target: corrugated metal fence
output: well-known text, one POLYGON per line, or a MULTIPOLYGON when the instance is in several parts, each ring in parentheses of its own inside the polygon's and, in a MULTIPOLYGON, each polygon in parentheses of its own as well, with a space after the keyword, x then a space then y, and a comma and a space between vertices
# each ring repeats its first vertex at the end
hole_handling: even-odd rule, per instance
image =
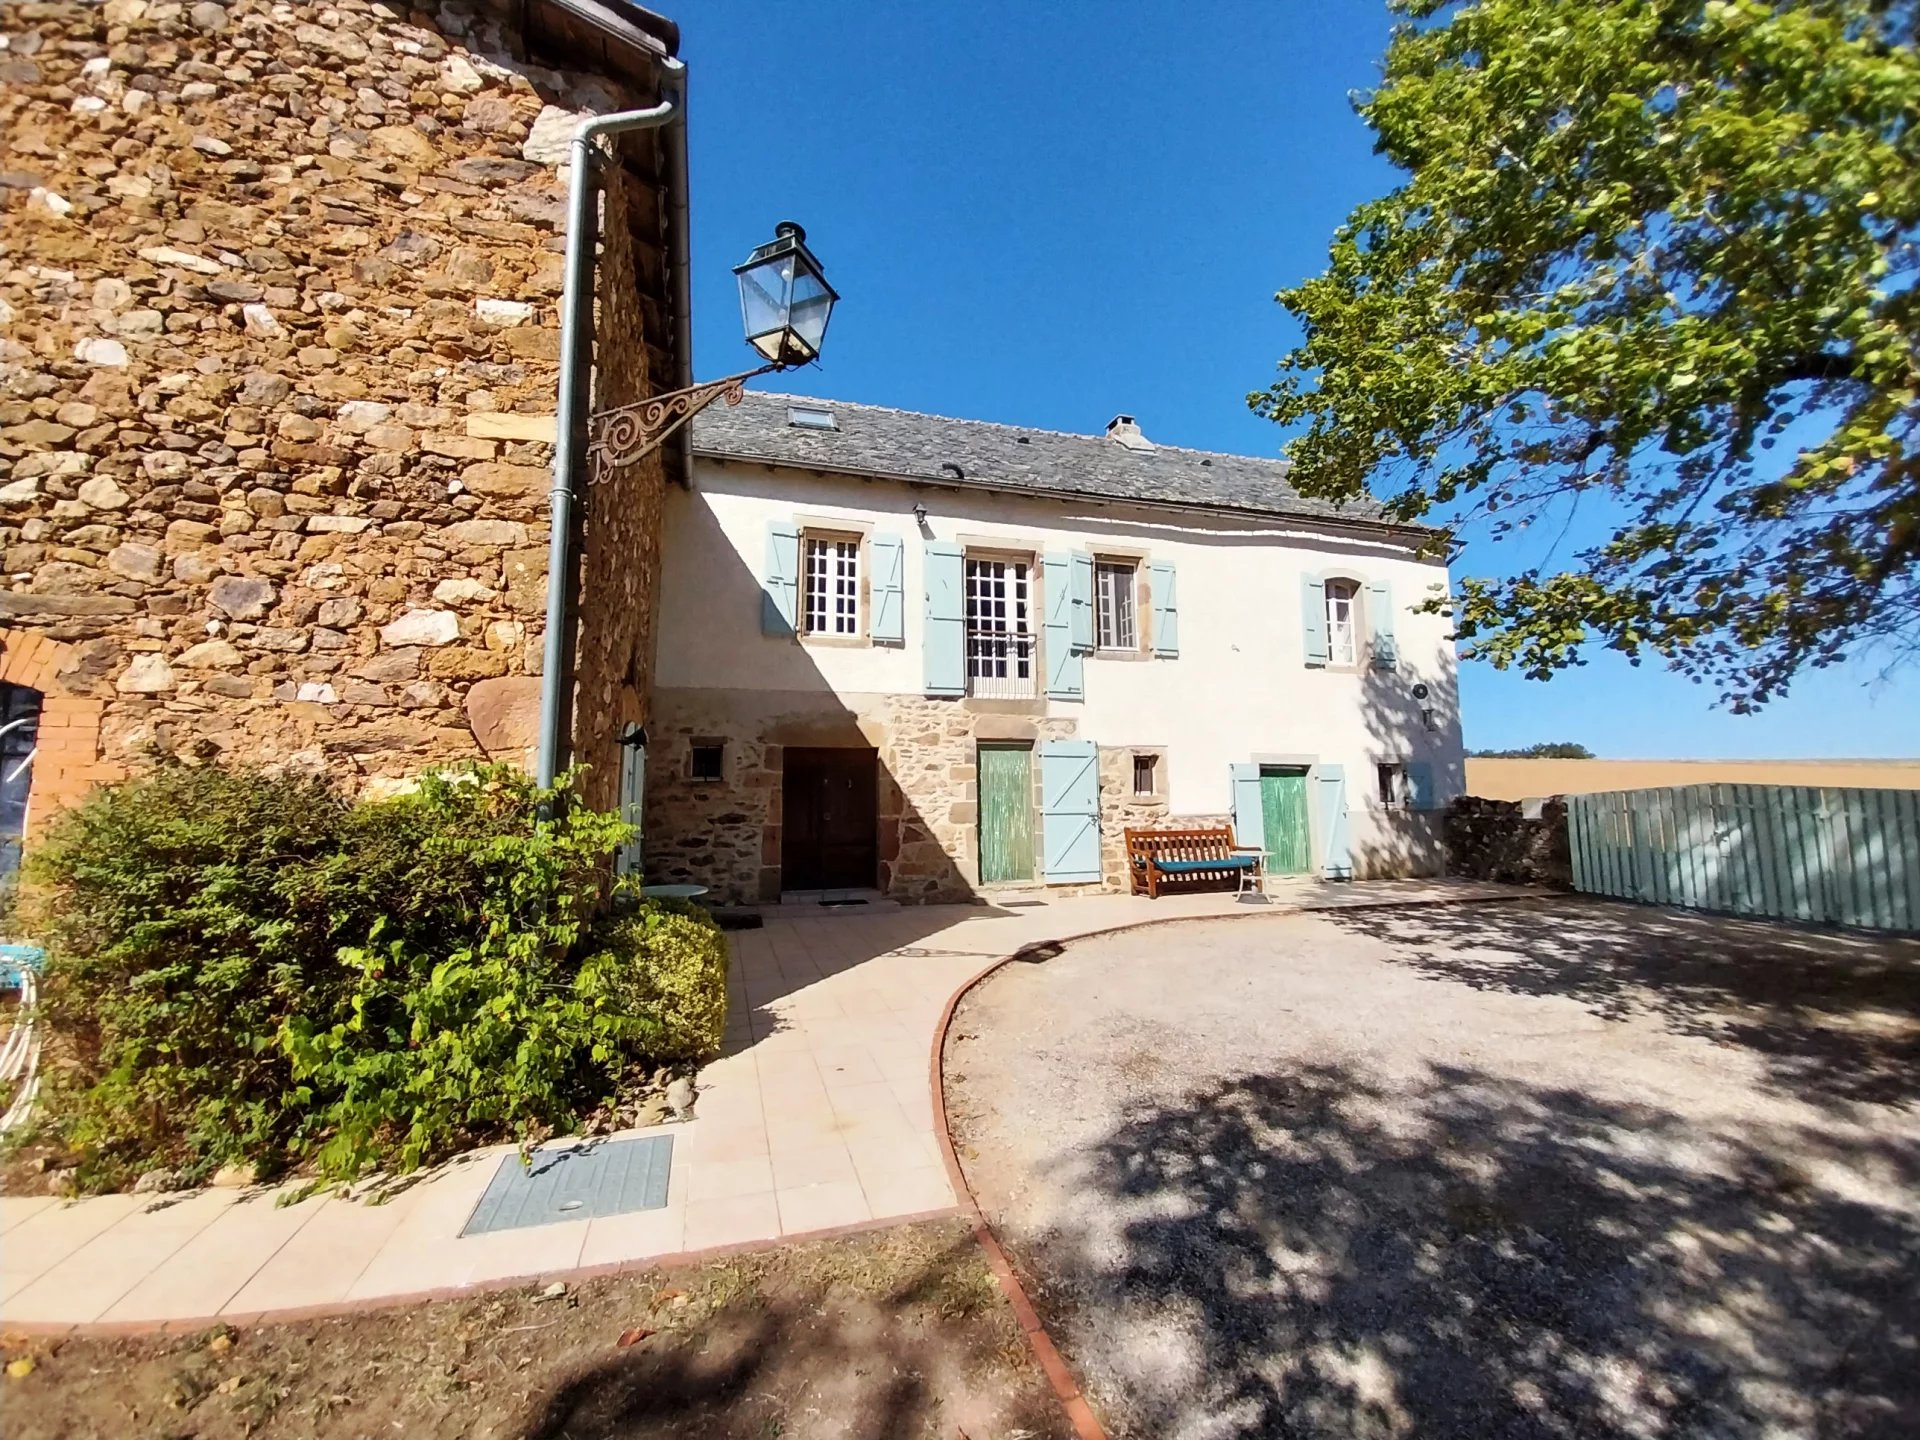
POLYGON ((1568 797, 1568 824, 1575 887, 1581 892, 1753 916, 1906 931, 1920 930, 1920 791, 1704 784, 1693 786, 1593 793, 1568 797))

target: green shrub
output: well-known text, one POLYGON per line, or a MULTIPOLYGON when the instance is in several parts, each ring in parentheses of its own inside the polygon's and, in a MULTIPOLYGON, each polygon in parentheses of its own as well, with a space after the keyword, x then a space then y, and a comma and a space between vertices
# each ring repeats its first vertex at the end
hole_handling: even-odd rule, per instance
POLYGON ((728 948, 722 931, 709 912, 688 902, 644 901, 634 913, 622 915, 600 928, 594 952, 582 964, 577 982, 581 993, 619 1018, 627 1044, 650 1059, 668 1061, 706 1061, 719 1053, 726 1021, 728 948))
POLYGON ((622 1075, 658 1035, 678 1050, 698 1027, 722 1024, 690 1001, 677 948, 657 947, 673 976, 646 992, 586 979, 576 956, 600 948, 584 938, 605 897, 611 851, 631 833, 616 816, 593 811, 503 765, 424 779, 417 791, 378 803, 349 804, 319 783, 244 771, 173 767, 100 791, 60 818, 29 860, 41 940, 48 947, 47 1024, 70 1062, 51 1076, 42 1126, 83 1152, 83 1180, 110 1185, 157 1164, 197 1171, 248 1160, 270 1173, 310 1161, 322 1174, 347 1177, 375 1164, 408 1168, 477 1140, 567 1126, 612 1094, 622 1075), (634 1009, 658 1003, 667 1019, 634 1009))
POLYGON ((344 1005, 350 978, 333 958, 338 935, 352 930, 355 918, 302 880, 339 848, 349 828, 349 806, 318 782, 256 773, 169 766, 132 782, 101 789, 58 818, 28 857, 29 915, 50 955, 42 1001, 47 1024, 72 1066, 50 1070, 43 1105, 49 1123, 112 1180, 116 1162, 216 1165, 297 1144, 306 1126, 275 1038, 284 1021, 297 1014, 334 1014, 344 1005))

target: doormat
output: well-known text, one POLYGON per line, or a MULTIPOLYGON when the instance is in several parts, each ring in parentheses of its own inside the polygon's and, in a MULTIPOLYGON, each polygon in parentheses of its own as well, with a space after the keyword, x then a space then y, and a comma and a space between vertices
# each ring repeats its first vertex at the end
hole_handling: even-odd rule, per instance
POLYGON ((818 902, 821 908, 838 908, 868 905, 868 901, 864 899, 831 899, 818 902))
POLYGON ((461 1233, 463 1237, 565 1221, 590 1219, 666 1207, 674 1137, 661 1135, 620 1140, 562 1144, 534 1151, 527 1167, 516 1153, 505 1156, 461 1233))

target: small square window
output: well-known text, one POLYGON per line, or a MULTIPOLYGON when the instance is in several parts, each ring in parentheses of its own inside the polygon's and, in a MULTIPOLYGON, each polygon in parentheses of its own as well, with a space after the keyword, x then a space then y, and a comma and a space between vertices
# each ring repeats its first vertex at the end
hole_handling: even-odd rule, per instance
POLYGON ((1378 800, 1383 808, 1405 808, 1408 803, 1408 790, 1406 768, 1402 763, 1381 763, 1376 766, 1378 800))
POLYGON ((690 779, 703 782, 718 782, 724 778, 724 741, 695 741, 691 748, 690 779))
POLYGON ((829 409, 811 406, 788 406, 788 423, 790 427, 817 430, 837 430, 837 425, 833 412, 829 409))
POLYGON ((1137 797, 1155 797, 1158 793, 1158 756, 1150 754, 1134 754, 1133 759, 1133 794, 1137 797))

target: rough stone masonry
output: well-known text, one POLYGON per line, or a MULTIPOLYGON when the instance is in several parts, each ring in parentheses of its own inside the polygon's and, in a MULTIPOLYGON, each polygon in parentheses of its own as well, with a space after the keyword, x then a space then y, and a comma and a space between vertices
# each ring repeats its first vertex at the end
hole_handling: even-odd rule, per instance
MULTIPOLYGON (((0 671, 98 719, 95 761, 35 787, 36 821, 71 788, 166 753, 260 761, 345 775, 371 790, 438 760, 483 752, 517 759, 531 743, 545 598, 545 504, 559 341, 565 145, 579 111, 653 102, 607 80, 541 68, 485 7, 449 4, 430 14, 352 0, 326 5, 110 0, 7 5, 0 68, 0 648, 22 659, 0 671)), ((609 624, 582 639, 580 730, 602 741, 645 714, 660 470, 656 461, 615 478, 622 555, 586 554, 609 624)), ((607 204, 621 266, 607 310, 627 329, 616 393, 644 396, 666 332, 661 291, 660 205, 643 155, 623 149, 607 204)))

